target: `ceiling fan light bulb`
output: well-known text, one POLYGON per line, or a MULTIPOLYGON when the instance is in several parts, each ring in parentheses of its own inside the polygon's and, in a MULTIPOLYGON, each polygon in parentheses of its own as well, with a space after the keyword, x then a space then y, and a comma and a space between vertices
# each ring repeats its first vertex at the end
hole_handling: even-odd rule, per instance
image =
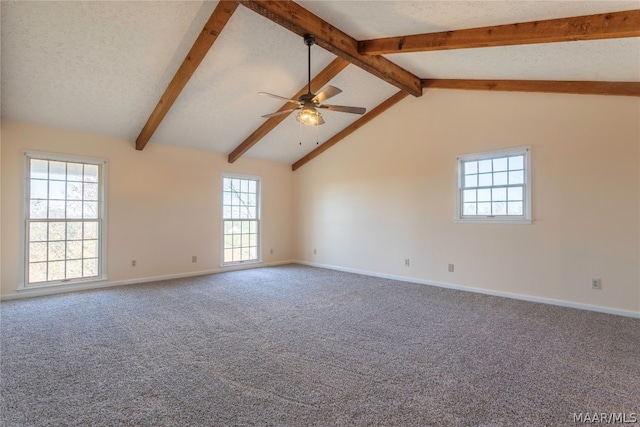
POLYGON ((304 125, 313 126, 317 126, 322 122, 320 113, 312 109, 305 108, 298 113, 295 119, 300 123, 304 125))

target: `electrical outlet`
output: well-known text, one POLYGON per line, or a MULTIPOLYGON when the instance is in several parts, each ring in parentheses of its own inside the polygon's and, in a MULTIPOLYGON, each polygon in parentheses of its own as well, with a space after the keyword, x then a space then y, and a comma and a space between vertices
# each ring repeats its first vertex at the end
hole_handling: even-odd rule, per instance
POLYGON ((317 255, 317 249, 314 248, 313 250, 313 254, 316 255, 317 255))
POLYGON ((192 263, 197 263, 197 256, 193 255, 195 256, 192 256, 192 263))
POLYGON ((274 250, 272 247, 270 250, 270 254, 273 255, 274 254, 274 250))
POLYGON ((136 267, 137 263, 136 260, 132 260, 131 263, 131 267, 136 267))
POLYGON ((410 259, 406 258, 408 259, 405 259, 405 266, 408 266, 406 267, 410 266, 410 259))
POLYGON ((452 263, 448 264, 448 271, 450 272, 454 272, 454 264, 450 264, 452 263))
POLYGON ((601 279, 592 279, 591 282, 591 288, 594 289, 601 289, 601 279))

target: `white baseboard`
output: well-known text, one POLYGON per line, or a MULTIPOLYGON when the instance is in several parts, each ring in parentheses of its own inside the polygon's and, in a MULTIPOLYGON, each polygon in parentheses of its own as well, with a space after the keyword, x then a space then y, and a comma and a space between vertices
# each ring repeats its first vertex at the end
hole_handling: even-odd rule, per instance
POLYGON ((295 263, 291 260, 266 263, 254 263, 241 265, 241 264, 228 267, 223 267, 215 269, 181 273, 167 275, 111 281, 92 282, 74 285, 68 285, 52 286, 37 288, 31 288, 21 289, 15 293, 0 296, 0 301, 4 301, 11 300, 34 297, 58 294, 86 290, 105 288, 119 286, 151 282, 199 276, 240 270, 274 266, 295 263))
POLYGON ((520 300, 585 310, 628 317, 636 318, 640 318, 640 312, 593 305, 568 301, 508 292, 499 291, 455 284, 425 280, 409 277, 392 275, 370 271, 325 264, 296 260, 295 263, 298 264, 364 275, 413 283, 477 293, 520 300))

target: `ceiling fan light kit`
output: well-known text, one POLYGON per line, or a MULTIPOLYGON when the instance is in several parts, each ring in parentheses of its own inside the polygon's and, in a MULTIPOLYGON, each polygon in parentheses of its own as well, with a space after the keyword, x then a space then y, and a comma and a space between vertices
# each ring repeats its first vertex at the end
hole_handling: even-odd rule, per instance
POLYGON ((301 125, 314 126, 318 126, 325 123, 321 113, 316 109, 321 108, 339 112, 344 112, 361 115, 365 113, 366 109, 362 107, 355 107, 323 104, 324 101, 342 92, 341 90, 333 86, 328 86, 316 95, 311 92, 311 46, 315 44, 315 39, 313 35, 308 34, 304 36, 304 42, 308 47, 308 91, 297 100, 290 99, 285 97, 264 92, 258 94, 265 95, 284 100, 288 102, 299 104, 296 108, 283 110, 261 116, 264 118, 268 118, 283 114, 288 114, 296 110, 301 110, 296 114, 296 119, 301 125))

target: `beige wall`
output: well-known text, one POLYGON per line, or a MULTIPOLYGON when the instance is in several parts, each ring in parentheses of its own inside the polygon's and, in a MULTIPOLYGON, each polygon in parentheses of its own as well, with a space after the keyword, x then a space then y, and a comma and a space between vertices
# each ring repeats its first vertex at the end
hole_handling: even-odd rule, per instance
POLYGON ((317 264, 438 283, 609 308, 640 313, 640 101, 634 97, 624 97, 427 90, 422 98, 408 98, 295 173, 298 260, 317 264), (527 145, 532 146, 533 225, 455 224, 456 155, 527 145), (601 278, 602 290, 590 290, 590 278, 601 278), (448 273, 448 262, 456 265, 454 273, 448 273), (404 258, 410 258, 411 267, 404 267, 404 258))
POLYGON ((1 291, 3 296, 15 294, 21 275, 19 234, 21 194, 21 150, 33 150, 105 158, 108 162, 108 235, 107 268, 109 281, 114 282, 214 270, 220 268, 220 193, 222 172, 228 172, 261 176, 263 189, 262 209, 263 245, 263 263, 287 261, 293 259, 292 212, 292 180, 294 176, 288 165, 242 158, 234 164, 227 164, 226 156, 150 143, 143 151, 136 151, 131 142, 115 138, 13 122, 3 121, 1 129, 1 181, 2 187, 1 238, 1 291), (196 265, 190 261, 193 255, 199 257, 196 265), (134 258, 138 267, 129 266, 134 258))

